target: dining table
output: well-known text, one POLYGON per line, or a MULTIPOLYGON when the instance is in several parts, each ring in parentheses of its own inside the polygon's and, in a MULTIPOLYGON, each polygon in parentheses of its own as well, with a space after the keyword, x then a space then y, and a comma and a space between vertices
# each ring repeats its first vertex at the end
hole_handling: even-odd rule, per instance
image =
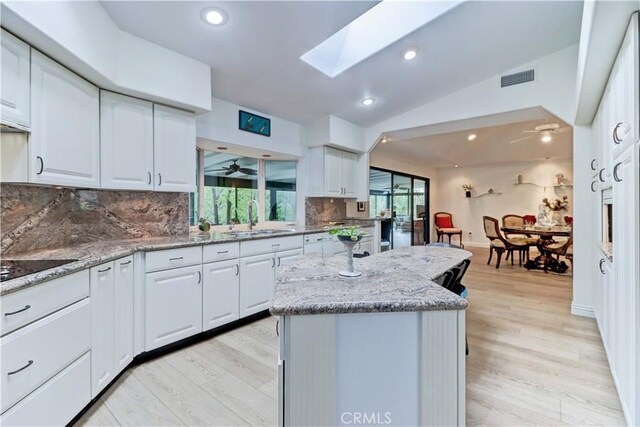
POLYGON ((506 234, 518 234, 530 236, 537 236, 538 238, 536 245, 540 254, 533 260, 531 260, 524 265, 528 269, 540 269, 545 270, 550 269, 557 272, 564 272, 568 267, 562 265, 559 261, 548 254, 545 248, 548 245, 555 242, 554 237, 570 237, 572 233, 572 227, 568 225, 541 226, 537 225, 513 225, 501 227, 501 231, 506 234))

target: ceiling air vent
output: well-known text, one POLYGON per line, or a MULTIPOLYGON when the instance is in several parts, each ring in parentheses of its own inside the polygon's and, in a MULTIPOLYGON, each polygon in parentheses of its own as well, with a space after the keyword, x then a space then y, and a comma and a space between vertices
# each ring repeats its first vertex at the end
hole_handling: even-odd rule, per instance
POLYGON ((501 87, 506 87, 520 84, 532 81, 534 81, 534 69, 521 72, 504 76, 501 77, 501 87))

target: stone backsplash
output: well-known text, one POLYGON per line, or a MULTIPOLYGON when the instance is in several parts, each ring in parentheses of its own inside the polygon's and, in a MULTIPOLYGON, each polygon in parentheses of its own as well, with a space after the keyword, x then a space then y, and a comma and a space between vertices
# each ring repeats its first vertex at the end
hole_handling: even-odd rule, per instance
POLYGON ((41 249, 51 249, 101 240, 111 240, 178 235, 187 235, 189 231, 189 195, 185 193, 142 192, 107 190, 78 190, 8 184, 1 184, 0 189, 0 216, 1 254, 5 257, 12 254, 41 249))
POLYGON ((347 214, 346 204, 343 199, 333 198, 312 197, 305 200, 305 221, 307 226, 320 225, 334 221, 344 221, 347 214))

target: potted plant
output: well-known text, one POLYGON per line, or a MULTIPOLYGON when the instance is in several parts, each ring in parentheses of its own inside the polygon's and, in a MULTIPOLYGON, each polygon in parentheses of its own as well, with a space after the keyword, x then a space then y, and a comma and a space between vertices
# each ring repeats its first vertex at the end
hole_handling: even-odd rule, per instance
POLYGON ((341 276, 350 277, 356 277, 361 275, 361 272, 354 270, 353 261, 353 247, 361 240, 365 233, 360 226, 350 226, 346 227, 332 228, 328 230, 330 235, 335 235, 344 244, 347 249, 347 270, 338 272, 341 276))
POLYGON ((473 184, 469 183, 468 184, 464 184, 462 187, 465 192, 465 196, 467 197, 471 197, 471 191, 474 187, 473 184))
POLYGON ((211 225, 209 221, 204 218, 200 218, 199 221, 199 229, 204 232, 208 232, 210 231, 210 227, 211 225))
POLYGON ((547 198, 542 199, 542 204, 549 210, 553 212, 553 220, 556 225, 564 225, 565 223, 563 217, 562 212, 568 209, 569 202, 567 196, 563 196, 562 199, 557 198, 551 201, 547 198))

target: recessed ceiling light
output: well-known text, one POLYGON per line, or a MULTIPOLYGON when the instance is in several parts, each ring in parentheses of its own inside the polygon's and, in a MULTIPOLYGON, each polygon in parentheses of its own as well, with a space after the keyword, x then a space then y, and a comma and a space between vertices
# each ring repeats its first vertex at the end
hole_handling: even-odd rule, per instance
POLYGON ((544 143, 550 143, 552 140, 552 136, 549 134, 543 134, 542 138, 541 136, 541 141, 544 143))
POLYGON ((226 150, 229 148, 222 146, 216 147, 218 150, 226 150))
POLYGON ((458 164, 454 164, 454 168, 458 168, 460 166, 458 164))
POLYGON ((373 98, 366 98, 361 101, 362 106, 363 105, 366 106, 370 106, 375 103, 375 99, 373 98))
POLYGON ((472 141, 476 139, 477 135, 475 134, 469 134, 467 138, 469 140, 467 141, 472 141))
POLYGON ((417 55, 417 50, 416 48, 412 48, 405 51, 405 52, 403 56, 405 60, 410 60, 414 59, 417 55))
POLYGON ((381 140, 381 141, 383 144, 387 142, 388 140, 386 136, 383 136, 381 140))
POLYGON ((228 18, 226 13, 220 9, 214 8, 208 8, 203 11, 202 14, 203 19, 208 23, 216 26, 224 24, 228 18))

